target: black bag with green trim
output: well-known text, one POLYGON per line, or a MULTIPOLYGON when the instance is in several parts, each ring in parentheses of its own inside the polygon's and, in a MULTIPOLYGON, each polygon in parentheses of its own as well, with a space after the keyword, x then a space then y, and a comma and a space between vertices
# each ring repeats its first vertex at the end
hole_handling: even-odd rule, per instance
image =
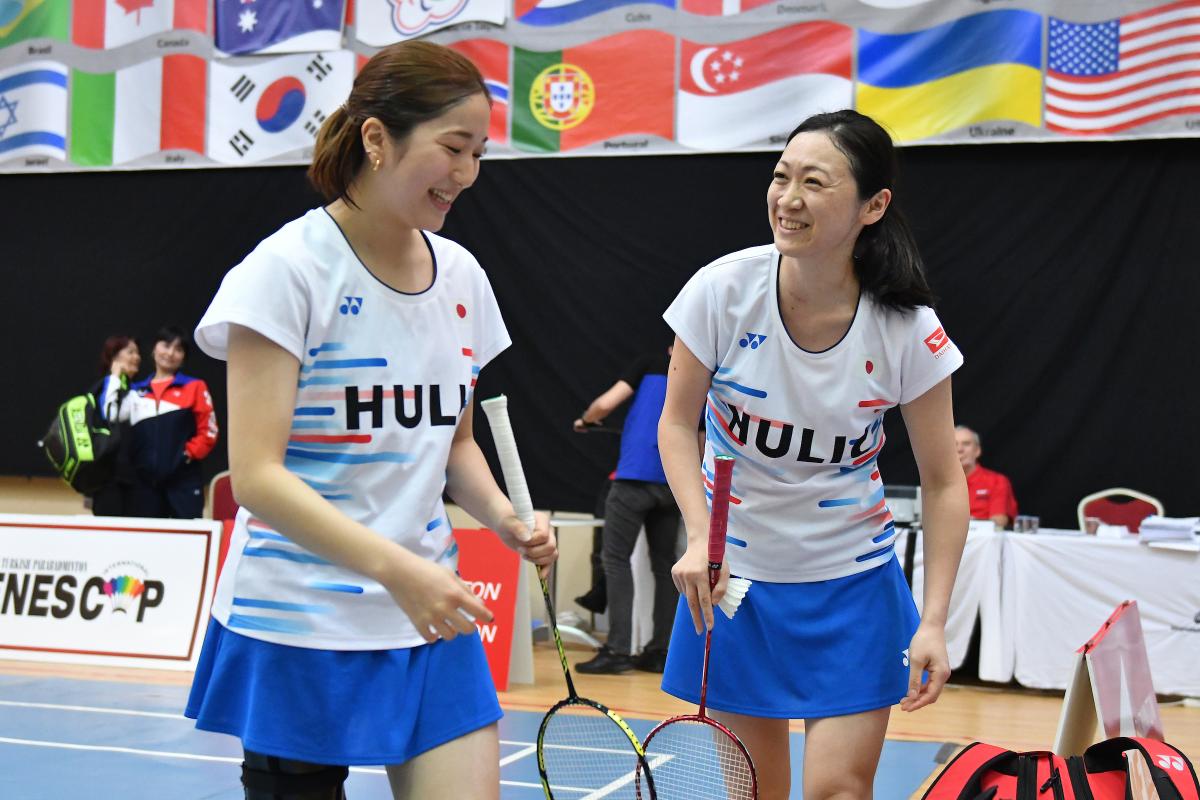
POLYGON ((111 424, 103 418, 94 395, 87 393, 70 398, 59 406, 56 416, 38 445, 43 450, 54 469, 67 484, 80 493, 90 495, 102 488, 112 480, 115 474, 120 432, 118 424, 111 424))

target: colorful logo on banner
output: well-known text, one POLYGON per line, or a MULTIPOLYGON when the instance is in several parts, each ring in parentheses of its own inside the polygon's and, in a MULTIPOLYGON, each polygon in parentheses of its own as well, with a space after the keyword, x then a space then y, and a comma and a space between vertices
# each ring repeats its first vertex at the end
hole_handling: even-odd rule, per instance
POLYGON ((595 104, 595 86, 588 73, 576 65, 560 62, 543 70, 532 82, 530 94, 530 107, 535 119, 544 127, 557 131, 567 130, 581 124, 590 114, 595 104))
POLYGON ((306 97, 304 85, 299 79, 293 76, 287 76, 274 81, 264 90, 258 101, 256 108, 256 120, 261 128, 270 133, 277 133, 286 129, 298 119, 304 108, 306 97))
POLYGON ((502 543, 494 532, 484 529, 455 529, 454 534, 459 550, 458 570, 461 577, 494 615, 491 623, 476 623, 497 691, 507 691, 521 562, 520 557, 502 543))
POLYGON ((467 7, 469 0, 387 0, 392 8, 392 23, 396 31, 406 36, 414 36, 433 26, 445 24, 457 17, 467 7))

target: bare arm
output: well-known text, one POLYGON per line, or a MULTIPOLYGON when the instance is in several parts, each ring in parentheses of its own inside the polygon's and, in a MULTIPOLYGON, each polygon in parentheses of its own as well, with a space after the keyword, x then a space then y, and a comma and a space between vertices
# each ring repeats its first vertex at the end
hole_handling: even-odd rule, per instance
POLYGON ((557 557, 556 542, 549 528, 548 518, 538 514, 533 533, 529 532, 524 524, 516 515, 511 502, 500 489, 473 435, 473 407, 468 405, 456 429, 447 465, 447 494, 470 515, 498 533, 505 544, 542 568, 543 575, 557 557))
POLYGON ((607 390, 595 399, 575 421, 573 427, 578 432, 585 432, 588 425, 598 424, 610 415, 633 395, 636 389, 624 380, 619 380, 607 390))
POLYGON ((668 374, 667 392, 659 425, 659 447, 665 473, 684 520, 688 539, 687 550, 672 569, 674 584, 687 599, 697 633, 713 625, 712 607, 724 593, 729 567, 723 567, 721 580, 710 594, 709 586, 707 548, 709 513, 701 471, 700 455, 697 446, 697 421, 703 412, 707 393, 711 384, 711 373, 677 337, 668 374))
POLYGON ((492 619, 489 611, 455 575, 352 520, 283 466, 283 461, 295 403, 299 364, 295 357, 266 338, 243 326, 230 327, 228 362, 229 450, 232 486, 238 502, 303 548, 381 583, 411 619, 427 642, 474 631, 474 624, 464 614, 486 621, 492 619))
POLYGON ((901 703, 902 710, 911 711, 936 701, 950 674, 944 631, 950 599, 966 536, 969 512, 965 477, 956 455, 954 441, 951 381, 947 378, 901 409, 920 474, 924 546, 924 591, 921 623, 910 648, 910 684, 908 694, 901 703), (929 682, 921 686, 921 670, 929 671, 929 682))

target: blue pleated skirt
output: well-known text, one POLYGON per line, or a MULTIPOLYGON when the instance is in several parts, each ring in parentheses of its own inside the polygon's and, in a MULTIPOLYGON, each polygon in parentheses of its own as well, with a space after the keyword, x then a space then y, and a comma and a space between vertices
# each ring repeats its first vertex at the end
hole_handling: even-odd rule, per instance
POLYGON ((403 763, 426 751, 497 721, 502 716, 480 639, 477 634, 404 649, 368 651, 336 651, 294 647, 261 641, 232 631, 211 620, 185 712, 200 729, 234 735, 251 751, 312 763, 336 765, 387 765, 403 763))
MULTIPOLYGON (((899 563, 894 559, 887 564, 865 572, 833 580, 805 583, 778 583, 754 582, 732 620, 717 609, 710 659, 707 704, 712 709, 759 717, 798 719, 846 715, 891 706, 908 693, 908 647, 920 619, 899 563)), ((685 598, 680 599, 662 683, 664 692, 698 704, 705 636, 696 634, 685 598)))

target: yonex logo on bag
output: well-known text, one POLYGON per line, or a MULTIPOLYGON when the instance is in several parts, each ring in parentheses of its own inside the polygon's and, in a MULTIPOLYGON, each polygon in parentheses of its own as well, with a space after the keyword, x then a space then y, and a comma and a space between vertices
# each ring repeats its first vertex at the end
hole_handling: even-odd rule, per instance
POLYGON ((1178 756, 1170 756, 1161 754, 1156 757, 1157 765, 1164 769, 1172 769, 1180 771, 1184 771, 1184 760, 1178 756))
POLYGON ((363 297, 355 297, 347 296, 344 298, 346 302, 340 305, 339 312, 343 315, 350 315, 348 314, 358 315, 362 306, 363 301, 363 297))
POLYGON ((747 332, 746 336, 739 340, 738 345, 743 348, 757 349, 759 345, 763 343, 767 337, 764 335, 747 332))

